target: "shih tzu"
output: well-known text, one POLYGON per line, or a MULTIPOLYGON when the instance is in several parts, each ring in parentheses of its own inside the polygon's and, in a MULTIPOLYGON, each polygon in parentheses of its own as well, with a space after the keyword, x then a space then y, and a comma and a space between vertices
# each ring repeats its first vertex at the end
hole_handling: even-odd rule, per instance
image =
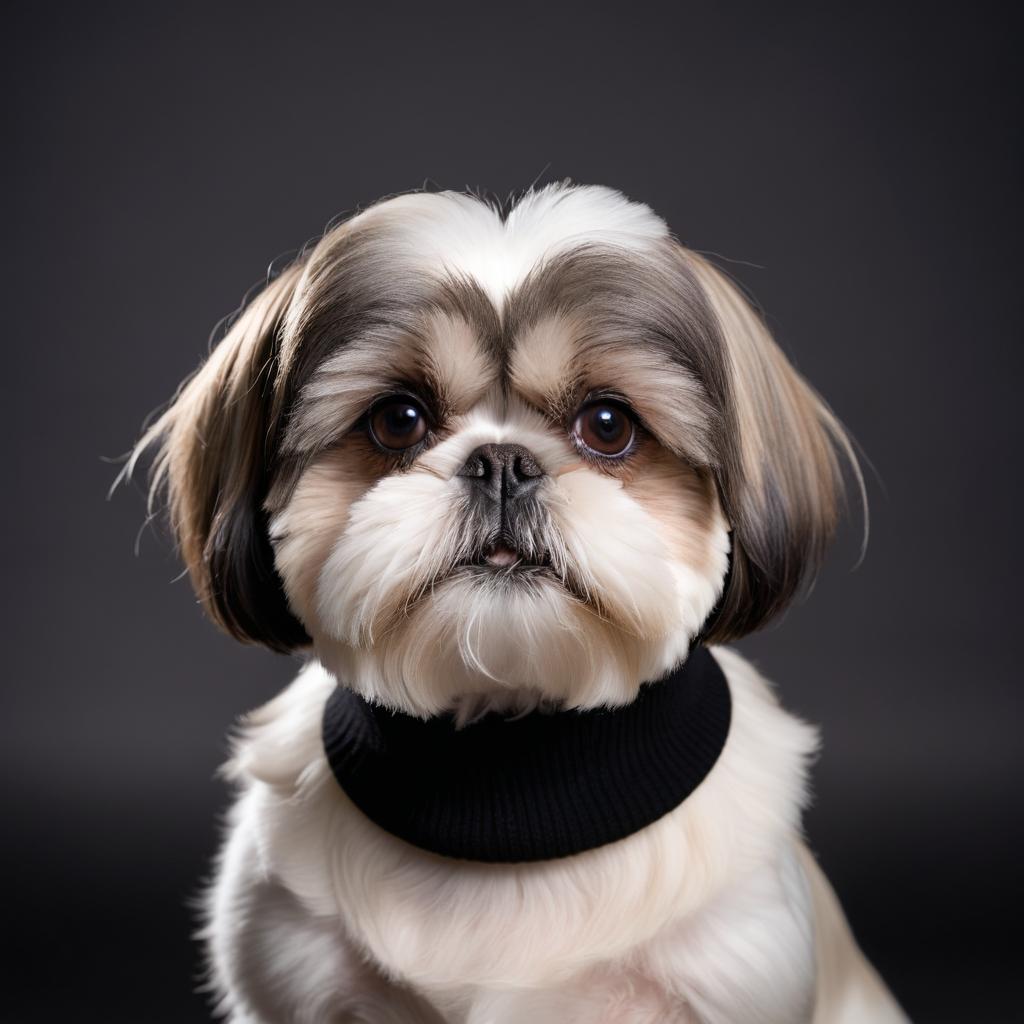
POLYGON ((173 530, 197 592, 212 618, 237 639, 305 656, 305 666, 285 692, 245 719, 227 770, 240 789, 208 899, 204 937, 221 1010, 233 1022, 457 1022, 461 1024, 894 1022, 906 1019, 853 940, 833 892, 800 837, 815 731, 781 709, 766 682, 726 644, 777 616, 811 576, 833 530, 849 442, 830 410, 788 363, 742 295, 718 269, 677 242, 653 211, 609 189, 559 184, 526 193, 508 209, 456 192, 406 194, 380 202, 328 231, 254 298, 135 449, 154 449, 153 488, 167 496, 173 530))

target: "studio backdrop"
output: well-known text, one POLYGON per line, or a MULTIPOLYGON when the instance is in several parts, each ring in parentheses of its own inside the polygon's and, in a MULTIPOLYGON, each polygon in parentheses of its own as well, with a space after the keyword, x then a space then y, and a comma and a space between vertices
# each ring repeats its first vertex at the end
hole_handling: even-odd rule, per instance
POLYGON ((784 705, 822 729, 806 831, 867 952, 915 1021, 1007 1021, 1016 1015, 1018 954, 1008 923, 1019 870, 1019 510, 1021 265, 1019 31, 997 8, 828 10, 818 5, 292 5, 23 6, 8 15, 4 65, 7 100, 4 389, 6 661, 0 751, 7 952, 0 1016, 9 1021, 207 1021, 192 905, 209 870, 229 792, 217 775, 234 718, 275 694, 298 669, 295 660, 235 644, 204 619, 159 519, 147 523, 143 478, 106 499, 119 463, 145 421, 204 356, 211 331, 267 273, 339 217, 386 195, 417 188, 468 188, 497 196, 561 179, 610 185, 658 210, 683 242, 722 266, 755 298, 785 351, 848 427, 861 452, 870 509, 870 536, 857 497, 811 597, 740 648, 778 686, 784 705))

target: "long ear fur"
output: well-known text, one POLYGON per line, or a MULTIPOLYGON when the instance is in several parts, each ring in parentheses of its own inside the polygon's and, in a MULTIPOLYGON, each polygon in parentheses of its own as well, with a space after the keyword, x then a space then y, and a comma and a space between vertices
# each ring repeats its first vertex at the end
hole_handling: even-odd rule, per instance
POLYGON ((863 480, 846 431, 822 399, 792 367, 748 302, 722 272, 688 250, 686 255, 718 320, 731 392, 733 444, 725 446, 718 484, 732 531, 732 559, 726 590, 705 635, 709 642, 727 642, 755 630, 786 607, 807 580, 813 579, 836 527, 843 490, 841 459, 847 459, 863 495, 863 480))
POLYGON ((289 651, 310 641, 304 629, 290 611, 274 565, 263 504, 267 488, 269 446, 275 430, 278 350, 280 326, 303 268, 294 265, 285 270, 248 305, 199 370, 182 387, 167 410, 144 432, 122 474, 129 477, 142 453, 155 445, 156 453, 151 472, 150 503, 166 490, 172 530, 196 591, 211 617, 231 635, 243 641, 260 643, 278 651, 289 651))

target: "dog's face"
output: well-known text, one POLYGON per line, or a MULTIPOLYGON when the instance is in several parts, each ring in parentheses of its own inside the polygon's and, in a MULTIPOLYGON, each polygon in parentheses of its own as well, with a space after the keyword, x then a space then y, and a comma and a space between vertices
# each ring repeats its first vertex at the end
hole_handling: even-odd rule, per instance
POLYGON ((169 484, 173 522, 198 591, 219 621, 236 635, 285 650, 308 644, 339 679, 372 699, 419 714, 553 700, 570 707, 621 703, 678 663, 702 628, 715 640, 740 635, 780 610, 819 555, 833 525, 839 477, 834 446, 846 443, 832 416, 786 362, 744 300, 719 273, 676 243, 652 211, 606 189, 557 186, 527 195, 506 217, 474 197, 449 193, 406 195, 381 203, 333 230, 253 302, 143 443, 162 439, 156 479, 169 484))

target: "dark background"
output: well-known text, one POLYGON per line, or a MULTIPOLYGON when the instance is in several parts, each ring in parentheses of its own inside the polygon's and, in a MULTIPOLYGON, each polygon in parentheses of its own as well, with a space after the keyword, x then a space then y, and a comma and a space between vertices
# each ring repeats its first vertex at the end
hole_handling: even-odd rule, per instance
POLYGON ((563 177, 614 185, 661 212, 686 244, 720 256, 764 306, 784 348, 834 406, 870 459, 871 537, 866 560, 854 572, 859 524, 854 516, 815 590, 781 625, 740 645, 779 685, 785 704, 824 729, 808 831, 862 943, 916 1021, 1003 1021, 1019 1014, 1019 942, 1010 924, 1019 865, 1020 693, 1017 663, 1021 273, 1021 132, 1016 92, 1021 32, 993 7, 823 11, 819 5, 620 5, 619 10, 378 5, 249 5, 244 9, 33 5, 8 11, 3 73, 6 80, 3 395, 6 480, 3 519, 6 642, 0 754, 4 931, 18 948, 4 960, 5 1021, 202 1021, 209 1013, 193 987, 198 965, 188 904, 209 865, 227 792, 214 777, 232 718, 282 687, 297 665, 225 639, 203 620, 166 539, 148 529, 132 552, 145 513, 137 486, 104 500, 116 468, 100 460, 126 451, 141 423, 203 356, 209 331, 277 257, 319 233, 331 216, 430 180, 444 187, 482 186, 499 193, 563 177))

